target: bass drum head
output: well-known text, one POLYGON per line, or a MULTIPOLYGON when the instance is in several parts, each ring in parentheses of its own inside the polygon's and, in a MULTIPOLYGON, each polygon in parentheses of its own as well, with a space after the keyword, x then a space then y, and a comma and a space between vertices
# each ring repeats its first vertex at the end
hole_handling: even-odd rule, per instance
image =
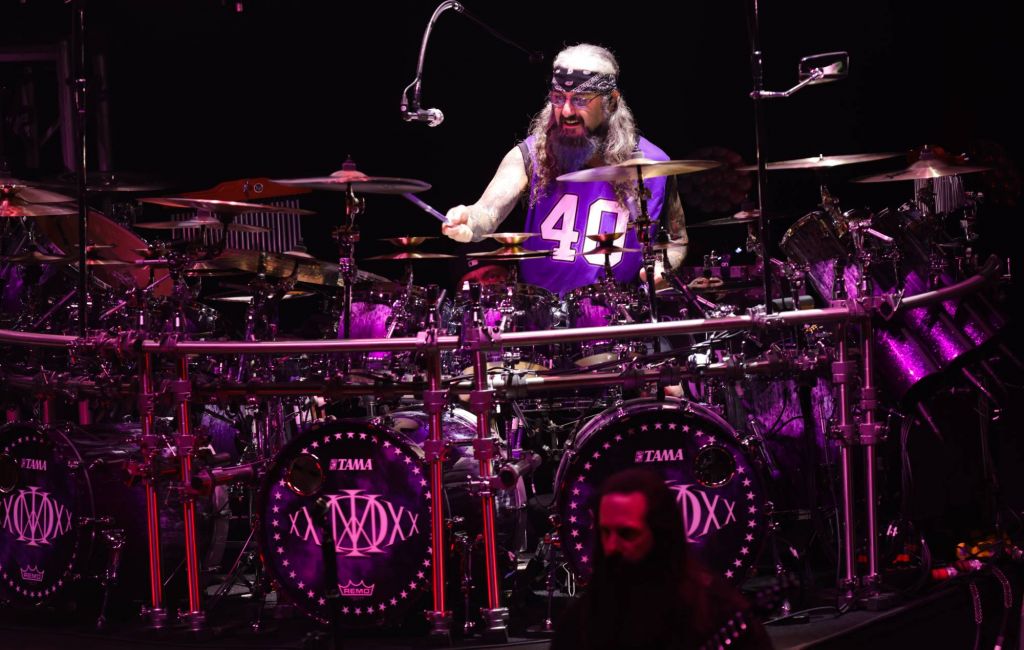
POLYGON ((598 539, 594 526, 598 493, 605 480, 617 471, 640 466, 659 472, 676 495, 688 540, 704 564, 734 583, 747 577, 759 553, 766 526, 764 491, 759 474, 740 446, 731 427, 717 415, 701 406, 668 397, 664 402, 640 398, 602 412, 582 428, 562 460, 556 479, 557 511, 560 517, 559 530, 565 555, 576 573, 587 580, 592 572, 591 556, 598 539))
POLYGON ((276 585, 302 610, 319 621, 328 621, 327 587, 321 543, 324 517, 334 536, 341 619, 348 626, 382 625, 400 621, 422 590, 430 589, 432 557, 430 542, 430 491, 421 451, 400 435, 370 420, 342 420, 318 424, 289 443, 276 458, 262 484, 258 508, 260 515, 259 546, 264 563, 276 585), (317 501, 323 499, 327 515, 318 514, 317 501))
POLYGON ((0 429, 0 560, 0 598, 21 605, 38 605, 51 599, 69 586, 80 556, 88 554, 90 545, 76 521, 93 516, 93 500, 87 477, 82 470, 82 458, 64 434, 55 429, 48 430, 32 423, 11 423, 0 429))

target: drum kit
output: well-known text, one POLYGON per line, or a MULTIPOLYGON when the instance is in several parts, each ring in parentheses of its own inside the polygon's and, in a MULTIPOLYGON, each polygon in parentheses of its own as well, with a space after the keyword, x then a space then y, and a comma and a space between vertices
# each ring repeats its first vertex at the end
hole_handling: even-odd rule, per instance
MULTIPOLYGON (((270 591, 313 619, 345 627, 396 625, 425 606, 435 632, 451 627, 455 587, 461 587, 463 631, 490 634, 506 629, 508 579, 532 556, 575 581, 588 579, 594 540, 594 497, 607 475, 638 464, 660 471, 678 497, 688 539, 711 568, 736 583, 765 568, 760 551, 773 542, 787 476, 811 482, 828 450, 838 446, 845 461, 858 444, 871 449, 886 433, 874 412, 882 401, 909 411, 924 387, 961 372, 984 391, 991 373, 978 350, 998 343, 1002 313, 983 293, 957 288, 992 270, 974 257, 976 201, 935 191, 941 182, 985 168, 947 163, 926 152, 909 167, 856 182, 921 182, 912 200, 894 211, 842 210, 823 185, 820 208, 795 221, 777 245, 786 258, 732 269, 713 253, 699 266, 664 271, 668 289, 655 291, 654 263, 674 247, 647 212, 643 180, 712 169, 716 162, 634 160, 566 175, 568 180, 636 184, 641 209, 631 222, 642 250, 624 250, 622 231, 593 235, 588 253, 606 264, 603 280, 560 296, 517 280, 517 262, 550 253, 523 247, 531 233, 493 233, 498 248, 465 257, 506 267, 489 282, 469 281, 453 290, 414 284, 416 265, 454 255, 421 249, 432 237, 396 236, 386 240, 394 251, 364 259, 402 261, 407 273, 398 282, 356 268, 356 248, 367 195, 413 196, 431 186, 419 180, 364 175, 351 161, 333 175, 267 182, 292 194, 324 190, 344 198, 344 216, 334 231, 339 261, 322 261, 302 250, 270 251, 228 248, 226 234, 267 232, 247 216, 273 213, 309 218, 306 209, 253 202, 275 194, 214 192, 139 199, 143 204, 177 211, 174 219, 125 224, 93 211, 88 218, 89 337, 78 337, 77 235, 71 198, 18 181, 5 182, 0 206, 3 370, 7 424, 0 433, 0 598, 21 607, 55 604, 92 577, 107 599, 144 601, 146 618, 155 628, 168 625, 167 603, 182 602, 181 622, 197 630, 231 584, 244 582, 259 608, 270 591), (215 540, 199 513, 221 511, 227 495, 246 510, 242 540, 215 540), (611 259, 629 251, 643 254, 647 284, 639 288, 615 282, 611 259), (285 330, 282 312, 316 313, 317 339, 303 340, 285 330), (811 450, 788 468, 773 453, 787 436, 811 450), (171 555, 183 564, 184 584, 167 583, 171 555), (219 588, 206 583, 225 558, 232 568, 219 588), (148 241, 132 230, 151 232, 202 236, 148 241), (245 308, 238 328, 229 332, 227 313, 237 303, 245 308), (758 293, 765 272, 774 295, 758 293)), ((767 164, 769 170, 828 169, 896 157, 882 153, 808 158, 767 164)), ((846 579, 854 578, 854 500, 845 481, 842 503, 817 504, 845 517, 846 579)), ((720 225, 751 221, 728 216, 720 225)))

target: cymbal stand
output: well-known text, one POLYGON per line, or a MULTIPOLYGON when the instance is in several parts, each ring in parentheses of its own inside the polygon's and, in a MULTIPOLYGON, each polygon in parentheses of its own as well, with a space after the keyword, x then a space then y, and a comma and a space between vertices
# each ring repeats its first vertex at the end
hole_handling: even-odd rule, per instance
POLYGON ((438 306, 439 298, 436 284, 428 288, 429 313, 427 326, 425 351, 428 387, 423 394, 424 409, 430 417, 429 428, 429 438, 423 446, 429 469, 431 507, 432 586, 432 597, 433 609, 427 613, 431 626, 430 635, 438 640, 450 642, 451 613, 446 607, 446 578, 447 548, 445 516, 441 505, 444 500, 444 489, 443 478, 445 457, 449 449, 443 435, 443 411, 447 401, 447 391, 442 388, 442 381, 440 351, 436 342, 441 333, 438 306))
MULTIPOLYGON (((334 229, 333 235, 338 244, 339 254, 339 275, 344 284, 343 288, 342 317, 342 330, 339 334, 339 338, 351 339, 351 313, 353 286, 357 276, 357 269, 355 259, 355 246, 359 239, 359 234, 355 219, 365 211, 365 199, 356 196, 350 185, 345 194, 345 216, 347 223, 334 229)), ((350 165, 354 170, 355 164, 347 160, 342 169, 350 165)))
MULTIPOLYGON (((642 247, 643 264, 646 274, 646 285, 650 318, 650 322, 658 322, 657 303, 655 288, 654 268, 657 255, 653 247, 651 228, 652 221, 649 214, 647 202, 651 195, 650 190, 643 184, 643 168, 639 164, 636 168, 637 180, 637 200, 639 204, 639 213, 631 224, 635 229, 635 233, 638 241, 642 247)), ((611 275, 609 256, 605 257, 605 270, 607 275, 611 275)))
POLYGON ((487 367, 487 350, 495 333, 485 326, 480 284, 470 283, 470 294, 472 323, 463 328, 462 341, 474 354, 474 389, 470 396, 470 410, 477 416, 477 436, 473 442, 474 454, 479 463, 479 477, 482 514, 482 526, 487 594, 487 608, 481 611, 484 619, 484 636, 496 641, 507 642, 508 638, 507 624, 508 610, 501 606, 500 579, 497 563, 495 528, 496 509, 492 484, 492 462, 496 449, 491 433, 491 414, 494 403, 494 391, 488 386, 487 367))

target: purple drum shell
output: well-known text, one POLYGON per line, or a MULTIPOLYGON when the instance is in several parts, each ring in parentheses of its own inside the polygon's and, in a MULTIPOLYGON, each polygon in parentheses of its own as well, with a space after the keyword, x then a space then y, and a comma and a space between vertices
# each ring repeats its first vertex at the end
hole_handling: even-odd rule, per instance
MULTIPOLYGON (((103 526, 125 532, 118 584, 112 589, 111 604, 119 607, 141 602, 149 595, 145 503, 143 486, 128 486, 125 461, 137 458, 138 447, 133 438, 138 431, 110 425, 93 425, 89 427, 44 428, 34 423, 11 423, 0 429, 0 455, 15 459, 18 467, 17 485, 10 494, 0 494, 0 599, 24 606, 35 606, 67 596, 72 576, 90 577, 106 570, 107 552, 98 540, 93 526, 80 525, 80 521, 100 517, 111 521, 103 526)), ((162 489, 158 496, 165 579, 184 556, 181 502, 177 494, 162 489)), ((199 535, 201 552, 205 552, 211 537, 205 516, 200 515, 199 535)), ((182 571, 164 590, 168 599, 182 592, 185 583, 182 571)), ((199 512, 207 512, 206 501, 199 501, 199 512)))
POLYGON ((744 453, 732 429, 726 422, 704 407, 671 398, 663 402, 644 399, 630 401, 599 414, 579 431, 569 453, 563 457, 556 479, 557 509, 561 518, 560 533, 565 554, 572 568, 585 579, 591 574, 591 554, 598 541, 594 528, 596 499, 603 482, 615 472, 637 466, 658 471, 677 495, 688 540, 706 565, 735 582, 742 580, 751 569, 759 553, 766 526, 764 491, 758 471, 744 453), (733 470, 713 484, 697 480, 702 471, 698 466, 708 455, 728 458, 733 470))
POLYGON ((367 420, 344 420, 316 425, 296 438, 282 450, 263 481, 259 502, 260 524, 258 543, 266 567, 275 583, 302 611, 323 622, 329 618, 321 541, 322 529, 315 512, 315 500, 326 495, 337 557, 337 585, 341 594, 340 619, 348 626, 378 625, 393 622, 410 608, 420 592, 430 588, 432 555, 430 536, 430 493, 421 451, 399 435, 367 420), (289 487, 289 464, 302 454, 316 458, 325 475, 319 494, 305 497, 289 487))

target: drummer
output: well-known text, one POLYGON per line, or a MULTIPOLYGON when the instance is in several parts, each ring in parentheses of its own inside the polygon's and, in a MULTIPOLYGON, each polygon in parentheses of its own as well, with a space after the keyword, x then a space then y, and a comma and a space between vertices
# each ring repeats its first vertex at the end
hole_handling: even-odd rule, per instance
MULTIPOLYGON (((584 254, 598 245, 586 235, 629 231, 614 242, 619 247, 639 249, 635 233, 626 226, 640 212, 634 183, 556 181, 556 177, 573 171, 619 163, 632 158, 670 159, 661 149, 639 135, 632 113, 618 88, 619 65, 609 49, 590 44, 578 44, 562 50, 555 58, 548 101, 530 124, 530 135, 507 153, 478 202, 449 209, 442 233, 459 242, 478 241, 497 230, 520 198, 527 198, 525 230, 536 234, 523 245, 528 249, 553 251, 549 257, 521 260, 520 280, 560 294, 603 279, 604 254, 584 254)), ((664 219, 671 239, 687 243, 684 214, 673 177, 659 177, 644 181, 650 193, 647 210, 652 219, 664 219)), ((614 253, 609 259, 616 281, 629 283, 641 276, 642 253, 634 251, 614 253)), ((669 250, 669 261, 673 268, 681 264, 686 252, 685 246, 669 250)), ((659 261, 655 278, 661 278, 659 261)))

